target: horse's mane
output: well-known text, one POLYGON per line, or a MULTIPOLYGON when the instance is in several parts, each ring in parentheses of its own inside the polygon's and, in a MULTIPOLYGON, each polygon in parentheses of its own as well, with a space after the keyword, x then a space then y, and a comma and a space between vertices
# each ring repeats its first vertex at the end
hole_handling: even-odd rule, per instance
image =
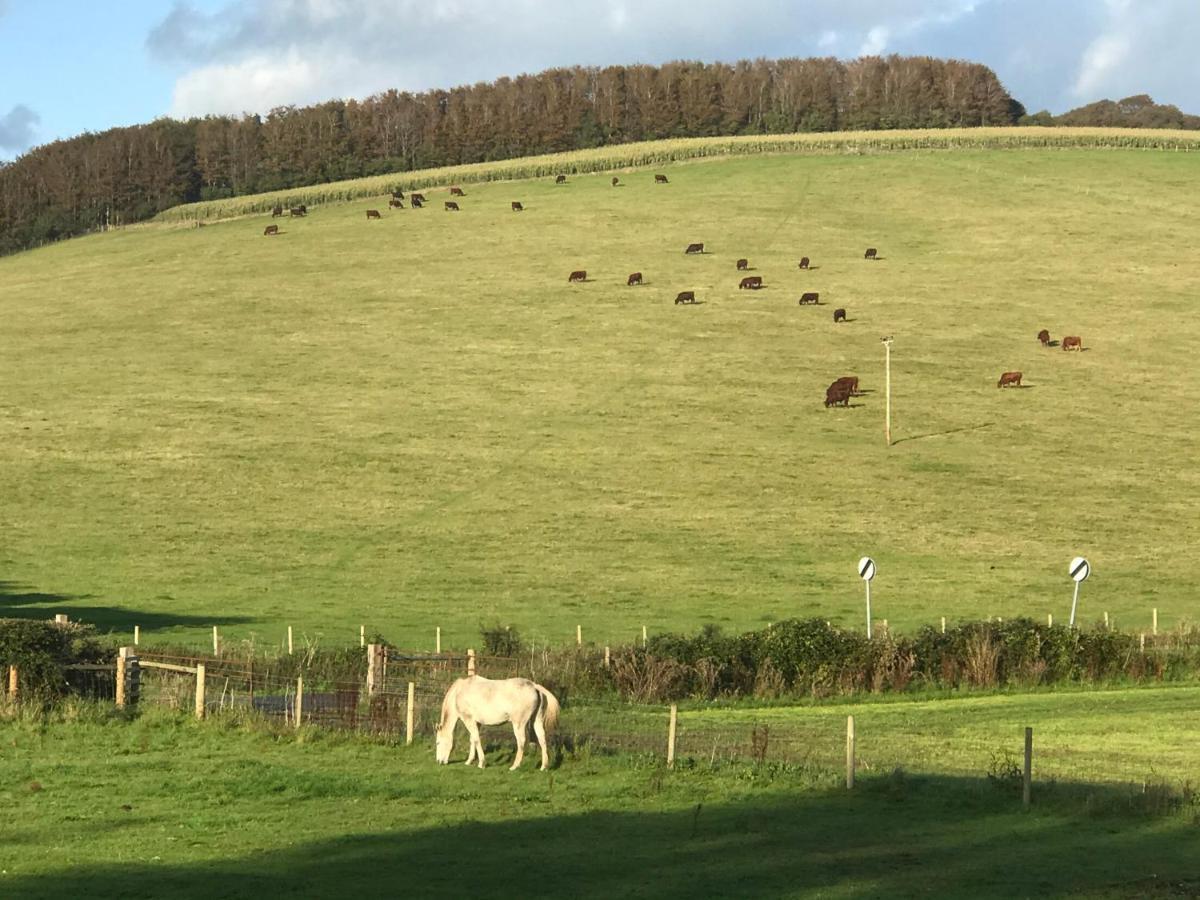
POLYGON ((446 693, 443 700, 440 719, 437 727, 439 731, 444 728, 450 716, 454 699, 464 679, 457 679, 446 693))

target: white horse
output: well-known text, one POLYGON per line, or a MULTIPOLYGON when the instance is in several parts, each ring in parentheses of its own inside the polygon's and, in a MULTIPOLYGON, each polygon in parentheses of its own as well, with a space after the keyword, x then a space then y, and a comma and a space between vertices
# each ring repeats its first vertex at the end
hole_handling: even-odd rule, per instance
POLYGON ((527 741, 527 726, 531 719, 541 752, 541 770, 548 768, 547 731, 553 731, 560 711, 559 701, 545 687, 523 678, 492 680, 477 675, 455 680, 444 697, 441 716, 436 735, 437 763, 447 764, 452 751, 456 724, 461 718, 470 736, 470 752, 465 764, 470 765, 478 756, 478 767, 483 768, 485 763, 478 725, 495 725, 511 722, 516 738, 517 747, 515 759, 510 769, 515 770, 520 766, 527 741))

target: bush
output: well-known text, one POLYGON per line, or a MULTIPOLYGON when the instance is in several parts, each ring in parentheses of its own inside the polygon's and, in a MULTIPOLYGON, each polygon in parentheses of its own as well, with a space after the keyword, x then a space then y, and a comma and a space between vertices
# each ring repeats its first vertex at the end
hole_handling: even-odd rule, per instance
POLYGON ((32 692, 51 697, 61 695, 67 688, 63 667, 75 663, 98 663, 111 661, 114 655, 111 650, 103 649, 96 639, 93 626, 74 623, 62 625, 42 620, 0 619, 0 667, 18 666, 20 687, 23 692, 32 692))
POLYGON ((481 625, 480 631, 483 643, 484 653, 489 656, 510 657, 517 656, 521 650, 521 641, 519 633, 514 627, 498 625, 491 626, 481 625))

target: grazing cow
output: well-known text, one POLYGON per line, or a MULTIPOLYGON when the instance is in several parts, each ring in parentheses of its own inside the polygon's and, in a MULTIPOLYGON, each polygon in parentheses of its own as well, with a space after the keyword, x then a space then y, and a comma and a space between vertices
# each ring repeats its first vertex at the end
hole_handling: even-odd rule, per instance
POLYGON ((675 304, 692 304, 696 303, 695 291, 681 291, 674 300, 675 304))
POLYGON ((511 203, 511 207, 513 211, 523 211, 523 206, 521 202, 515 201, 511 203))
POLYGON ((446 211, 459 211, 459 207, 456 201, 444 201, 444 207, 446 211))
POLYGON ((1064 336, 1061 345, 1064 351, 1072 349, 1080 351, 1082 350, 1082 341, 1080 336, 1064 336))
POLYGON ((282 217, 284 213, 282 205, 276 205, 272 211, 272 217, 282 217))
POLYGON ((279 233, 279 229, 278 225, 269 225, 265 227, 264 235, 276 235, 279 233))
POLYGON ((1018 371, 1003 372, 996 387, 1000 388, 1011 385, 1021 386, 1022 373, 1018 371))
POLYGON ((873 260, 877 259, 877 248, 869 248, 865 251, 864 258, 866 259, 873 260))
POLYGON ((685 250, 685 254, 695 254, 704 252, 704 243, 690 243, 685 250))
POLYGON ((587 278, 587 274, 585 270, 577 270, 571 272, 568 279, 569 283, 580 282, 585 282, 587 278))
POLYGON ((747 259, 743 258, 736 261, 736 269, 739 271, 746 270, 749 268, 747 259))
POLYGON ((403 200, 405 196, 402 190, 397 189, 391 192, 391 198, 398 200, 403 200))
POLYGON ((613 175, 611 182, 612 186, 619 186, 620 182, 619 177, 613 175))
POLYGON ((655 174, 655 183, 660 184, 664 184, 668 183, 668 177, 662 174, 655 174))
POLYGON ((847 321, 846 314, 846 310, 843 308, 837 308, 833 314, 833 319, 834 323, 843 322, 847 321))
POLYGON ((842 384, 848 387, 852 395, 857 395, 859 392, 859 380, 857 376, 842 376, 834 382, 835 385, 842 384))
POLYGON ((452 186, 449 190, 450 196, 465 196, 465 194, 461 188, 462 187, 452 186))
POLYGON ((1050 336, 1048 330, 1044 329, 1038 333, 1037 338, 1043 347, 1050 345, 1050 336))
POLYGON ((289 210, 289 215, 292 217, 304 217, 306 214, 306 209, 302 207, 294 207, 289 210))
POLYGON ((798 305, 815 305, 819 304, 819 292, 804 292, 799 299, 798 305))
POLYGON ((421 193, 413 192, 410 197, 410 201, 415 202, 419 201, 421 203, 427 202, 425 196, 421 193))
POLYGON ((381 219, 381 213, 377 210, 371 209, 366 210, 366 216, 368 220, 373 219, 381 219))
POLYGON ((809 257, 806 256, 801 258, 798 265, 800 269, 805 270, 809 269, 810 265, 809 257))
POLYGON ((849 386, 840 382, 835 382, 827 388, 824 404, 826 408, 833 406, 840 405, 848 407, 851 396, 851 391, 849 386))
POLYGON ((641 285, 643 282, 643 277, 641 272, 636 272, 629 275, 627 281, 627 286, 641 285))
POLYGON ((418 194, 412 194, 410 197, 410 208, 417 209, 423 208, 423 199, 418 194))
POLYGON ((389 207, 396 209, 403 209, 403 203, 399 200, 394 198, 389 201, 389 207))
POLYGON ((761 276, 748 276, 742 278, 739 284, 739 289, 747 289, 756 290, 763 287, 762 278, 761 276))
POLYGON ((560 174, 556 176, 555 183, 560 184, 566 183, 567 179, 566 174, 560 174))

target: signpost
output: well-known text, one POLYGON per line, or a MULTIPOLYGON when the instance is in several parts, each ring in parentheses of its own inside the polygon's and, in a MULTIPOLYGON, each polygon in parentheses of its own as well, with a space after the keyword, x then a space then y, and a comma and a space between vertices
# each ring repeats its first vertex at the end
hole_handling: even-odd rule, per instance
POLYGON ((869 641, 872 637, 871 595, 870 588, 870 584, 876 573, 876 566, 873 560, 869 557, 862 557, 858 563, 858 575, 864 580, 866 589, 866 607, 867 637, 869 641))
POLYGON ((1076 614, 1080 584, 1090 576, 1090 565, 1084 557, 1075 557, 1069 565, 1069 574, 1074 582, 1074 592, 1069 623, 1069 627, 1075 627, 1076 614))

